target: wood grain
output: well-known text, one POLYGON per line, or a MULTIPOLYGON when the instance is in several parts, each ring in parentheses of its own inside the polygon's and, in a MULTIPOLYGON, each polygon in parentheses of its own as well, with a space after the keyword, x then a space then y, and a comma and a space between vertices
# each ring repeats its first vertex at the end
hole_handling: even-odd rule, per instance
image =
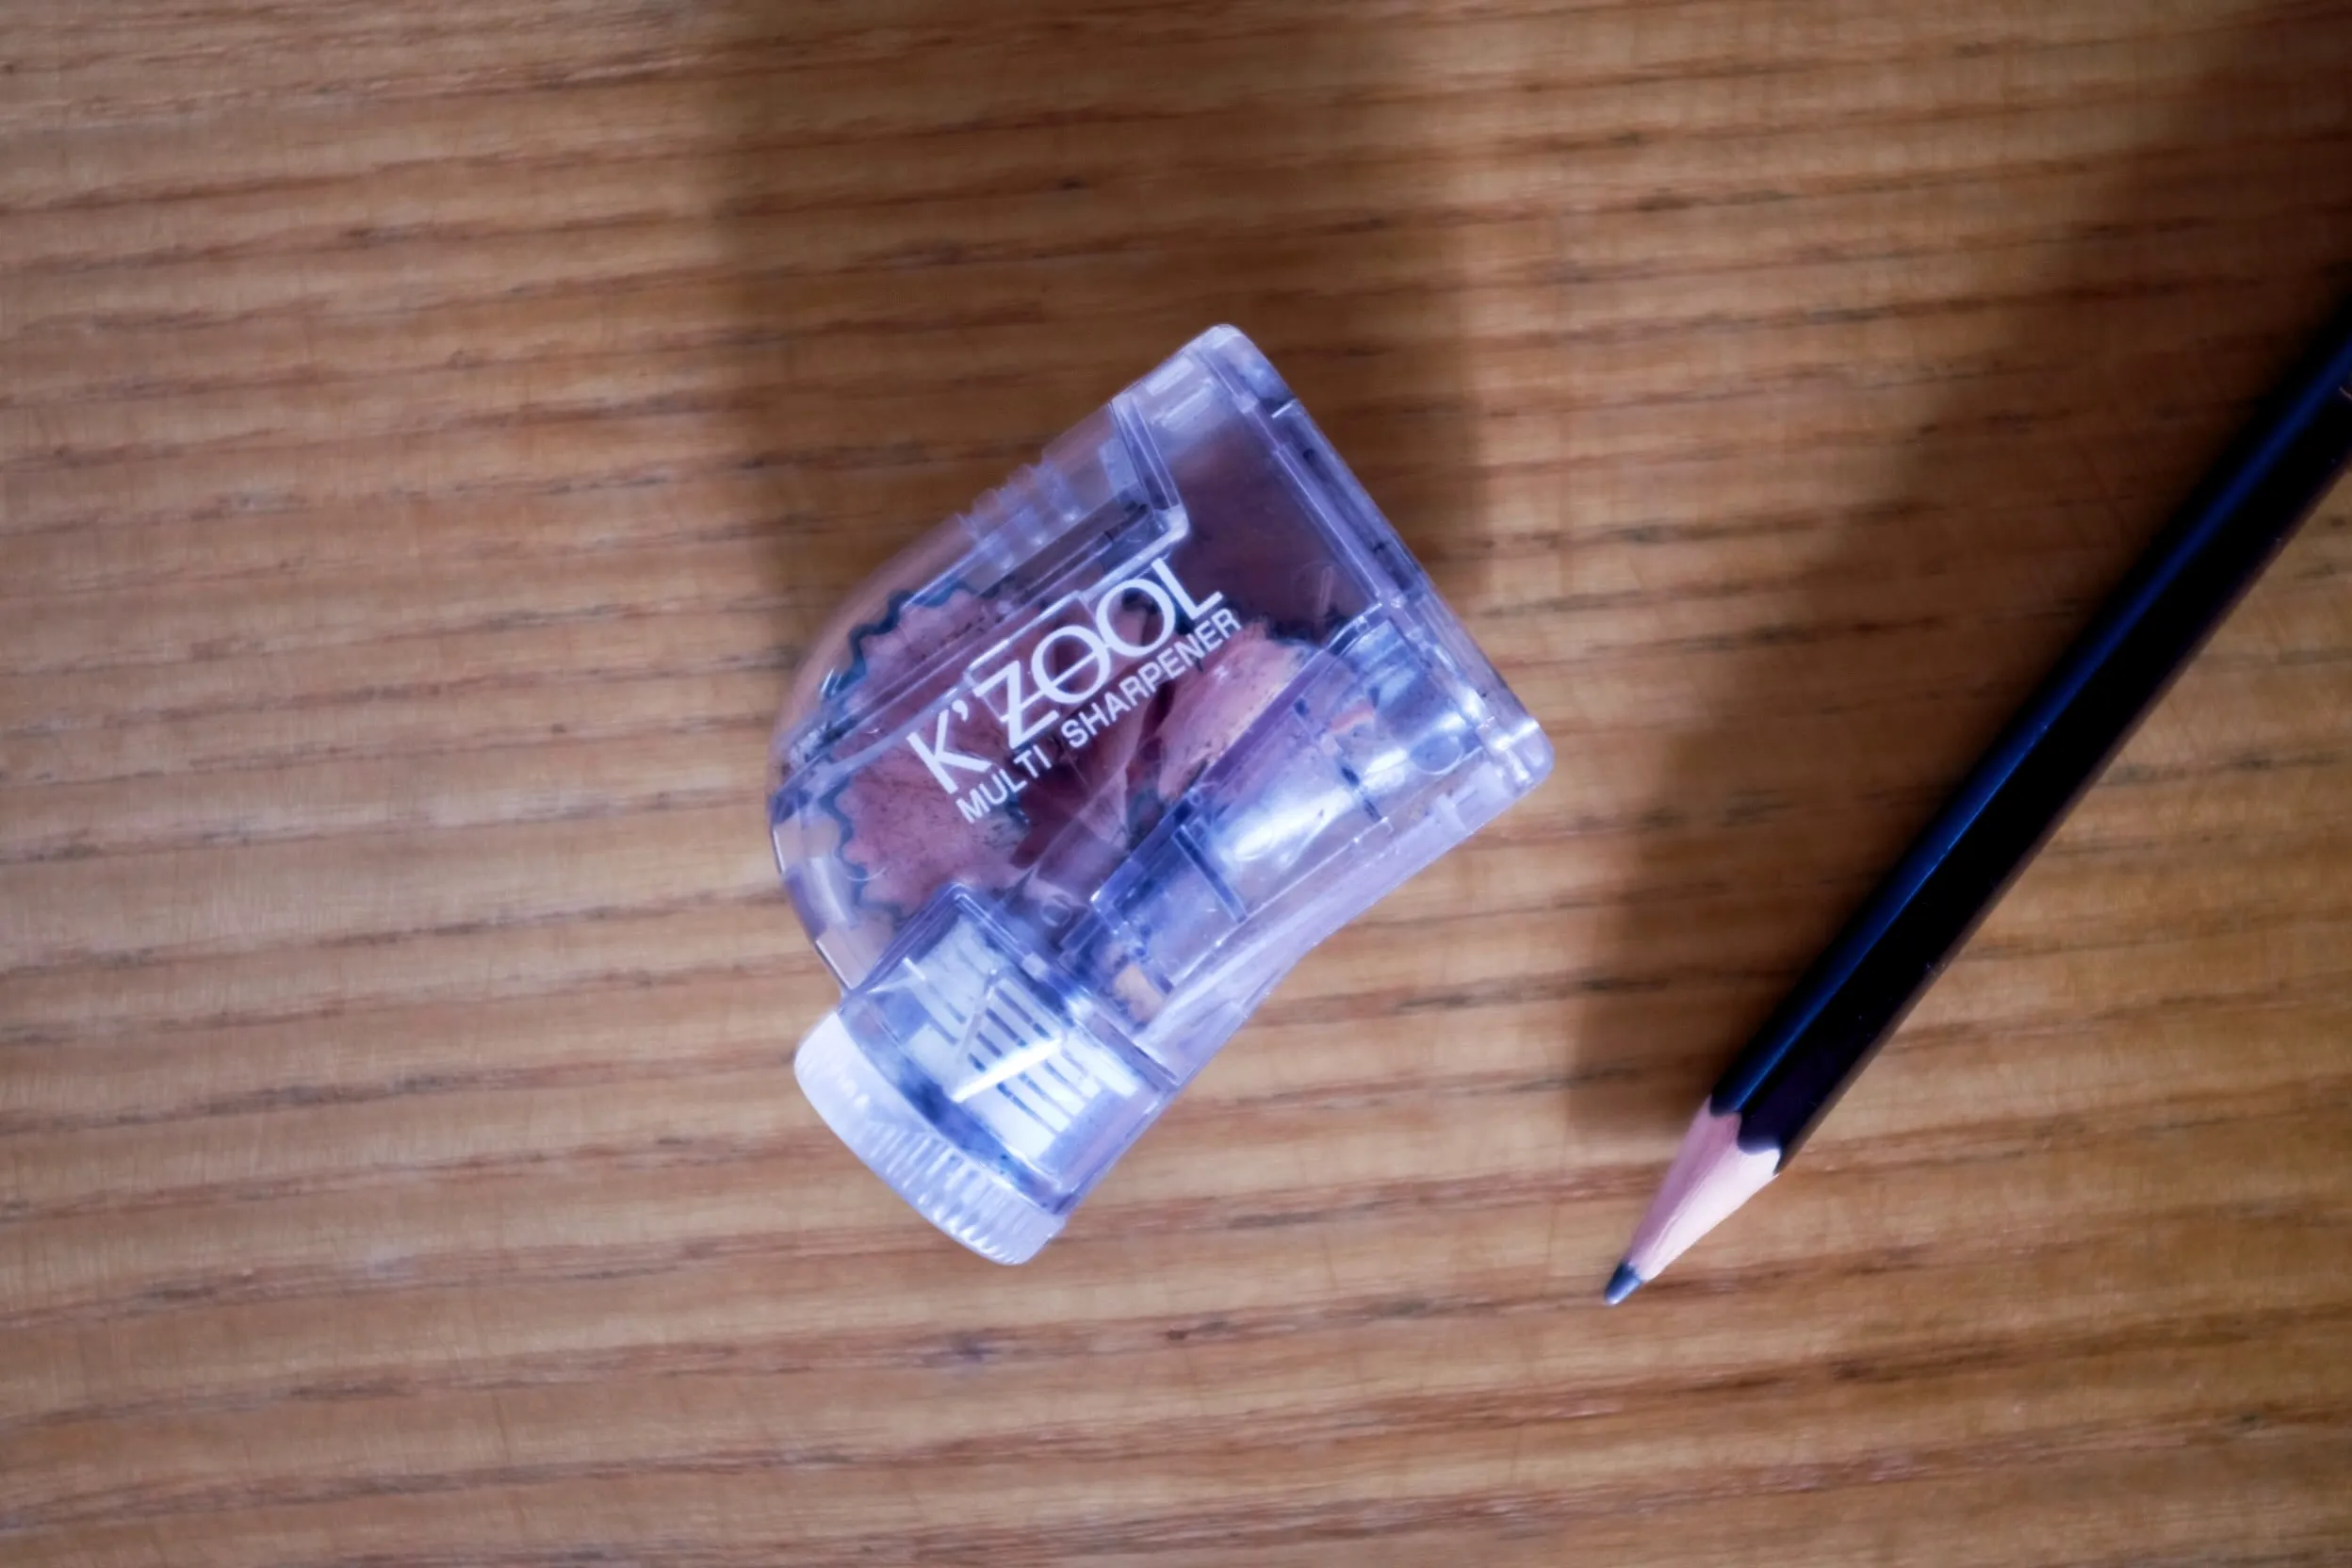
POLYGON ((1678 1, 887 0, 277 6, 261 0, 17 0, 0 49, 0 1557, 12 1564, 790 1564, 2319 1563, 2352 1549, 2352 504, 2331 501, 2167 702, 1784 1183, 1624 1311, 1597 1290, 1701 1087, 2114 576, 2352 270, 2352 8, 2262 0, 1678 1), (816 1125, 786 1064, 831 990, 775 889, 760 829, 764 732, 804 638, 874 564, 1204 325, 1246 327, 1290 375, 1560 745, 1551 785, 1310 960, 1035 1266, 999 1271, 929 1233, 816 1125))

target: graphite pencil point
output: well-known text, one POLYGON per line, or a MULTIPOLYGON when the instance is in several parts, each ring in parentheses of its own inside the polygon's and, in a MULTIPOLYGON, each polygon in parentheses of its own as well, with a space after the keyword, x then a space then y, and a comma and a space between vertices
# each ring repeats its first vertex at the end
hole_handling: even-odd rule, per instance
POLYGON ((1644 1282, 1628 1262, 1620 1262, 1606 1287, 1604 1298, 1607 1304, 1612 1306, 1619 1304, 1637 1290, 1644 1282))

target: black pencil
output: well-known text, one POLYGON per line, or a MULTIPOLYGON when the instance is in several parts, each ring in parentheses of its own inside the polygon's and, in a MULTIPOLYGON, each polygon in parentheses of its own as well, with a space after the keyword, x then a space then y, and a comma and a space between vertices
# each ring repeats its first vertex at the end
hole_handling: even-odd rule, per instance
POLYGON ((1612 1305, 1629 1296, 1775 1176, 2207 638, 2352 459, 2352 306, 2348 306, 2205 479, 1876 890, 1762 1025, 1703 1104, 1605 1294, 1612 1305))

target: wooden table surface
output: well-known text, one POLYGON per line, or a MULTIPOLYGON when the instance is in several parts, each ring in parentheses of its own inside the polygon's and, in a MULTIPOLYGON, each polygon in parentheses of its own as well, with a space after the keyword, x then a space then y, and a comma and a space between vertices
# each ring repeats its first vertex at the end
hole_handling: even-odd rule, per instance
POLYGON ((0 1561, 61 1564, 822 1564, 2296 1563, 2352 1556, 2352 494, 2316 516, 1783 1182, 1625 1309, 1597 1292, 1700 1091, 2352 276, 2352 8, 2340 3, 1190 0, 485 0, 405 7, 238 0, 13 0, 0 37, 0 1561), (787 1062, 833 991, 776 887, 762 827, 765 732, 804 640, 868 571, 1200 328, 1223 319, 1268 348, 1556 741, 1560 765, 1542 792, 1309 960, 1033 1266, 997 1269, 929 1232, 816 1123, 787 1062))

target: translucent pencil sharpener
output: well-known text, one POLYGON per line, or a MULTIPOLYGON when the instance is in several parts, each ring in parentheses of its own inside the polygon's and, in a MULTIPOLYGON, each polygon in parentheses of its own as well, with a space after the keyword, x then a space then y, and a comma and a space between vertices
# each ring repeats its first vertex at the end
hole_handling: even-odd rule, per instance
POLYGON ((1025 1262, 1304 953, 1530 791, 1550 769, 1550 746, 1264 356, 1237 331, 1211 330, 1054 443, 1037 465, 910 547, 845 604, 811 646, 776 734, 771 825, 778 865, 795 909, 845 993, 798 1050, 795 1074, 821 1117, 871 1168, 936 1226, 988 1259, 1025 1262))

